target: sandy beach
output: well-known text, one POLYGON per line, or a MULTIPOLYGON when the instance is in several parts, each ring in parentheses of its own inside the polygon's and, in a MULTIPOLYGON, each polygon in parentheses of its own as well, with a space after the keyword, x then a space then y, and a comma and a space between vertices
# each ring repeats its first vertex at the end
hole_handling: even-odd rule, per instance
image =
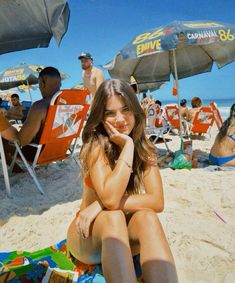
MULTIPOLYGON (((159 215, 175 258, 180 283, 231 283, 235 281, 235 172, 223 169, 207 167, 189 170, 160 169, 163 180, 165 200, 165 211, 159 215)), ((40 195, 36 190, 33 182, 27 173, 11 176, 11 181, 13 198, 9 200, 6 196, 2 173, 0 175, 0 251, 7 251, 19 249, 33 251, 53 244, 65 238, 67 229, 80 203, 82 193, 81 178, 79 174, 79 168, 73 160, 68 160, 59 164, 52 164, 48 167, 37 170, 38 177, 46 192, 44 196, 40 195)), ((217 132, 217 128, 212 128, 211 138, 207 140, 193 140, 193 148, 208 153, 217 132)), ((173 140, 167 144, 172 151, 179 149, 179 136, 169 136, 173 140)), ((162 143, 157 148, 165 148, 162 143)))

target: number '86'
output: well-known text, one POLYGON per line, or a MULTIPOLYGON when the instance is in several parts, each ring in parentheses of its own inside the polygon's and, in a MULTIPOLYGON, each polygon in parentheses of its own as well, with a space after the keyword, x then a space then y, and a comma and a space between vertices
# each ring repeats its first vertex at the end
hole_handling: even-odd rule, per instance
POLYGON ((155 31, 152 33, 149 32, 138 35, 132 43, 134 44, 138 44, 145 41, 153 39, 160 36, 164 34, 163 31, 162 27, 161 29, 159 29, 156 31, 155 31))
POLYGON ((233 41, 234 39, 234 35, 230 33, 230 29, 226 30, 228 31, 222 30, 218 30, 218 33, 221 41, 228 41, 226 40, 233 41))

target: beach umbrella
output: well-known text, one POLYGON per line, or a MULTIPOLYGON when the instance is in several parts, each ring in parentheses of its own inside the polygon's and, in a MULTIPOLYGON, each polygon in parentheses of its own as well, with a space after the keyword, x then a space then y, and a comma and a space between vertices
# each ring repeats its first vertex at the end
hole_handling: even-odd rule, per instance
POLYGON ((86 87, 85 88, 83 83, 79 83, 75 85, 70 89, 84 90, 83 91, 84 94, 85 92, 88 96, 90 93, 90 92, 86 87))
POLYGON ((69 19, 69 7, 66 0, 39 0, 35 1, 29 0, 5 0, 0 2, 0 21, 1 25, 0 32, 0 54, 26 49, 41 47, 47 47, 53 35, 58 45, 60 43, 63 36, 67 30, 69 19))
POLYGON ((23 84, 17 87, 17 88, 21 93, 25 93, 30 91, 28 90, 32 91, 30 90, 37 90, 38 86, 39 85, 27 85, 23 84))
MULTIPOLYGON (((38 78, 40 71, 44 69, 46 67, 43 65, 35 65, 23 63, 22 63, 17 66, 8 69, 4 71, 0 72, 0 90, 5 90, 10 89, 16 87, 18 87, 19 91, 22 92, 28 92, 32 101, 31 91, 30 90, 32 89, 32 85, 37 85, 39 80, 38 78)), ((70 76, 69 75, 65 73, 61 73, 61 76, 62 80, 67 78, 70 76)))
POLYGON ((27 63, 22 63, 17 66, 8 69, 4 71, 0 72, 0 88, 1 90, 5 90, 23 85, 27 85, 27 86, 31 85, 38 84, 38 77, 39 73, 44 67, 44 66, 25 64, 27 63))
MULTIPOLYGON (((134 76, 138 84, 169 81, 171 73, 175 79, 175 93, 178 99, 178 106, 180 112, 179 84, 178 79, 184 78, 198 74, 211 71, 214 61, 219 69, 235 60, 235 25, 212 21, 193 21, 187 22, 179 21, 175 21, 171 23, 145 32, 138 35, 118 53, 111 64, 102 66, 108 70, 111 77, 127 80, 132 76, 134 76)), ((181 115, 179 115, 180 121, 180 134, 182 128, 181 119, 181 115)))
POLYGON ((163 87, 164 85, 164 83, 162 82, 156 82, 152 83, 148 82, 150 83, 137 83, 138 89, 140 93, 144 93, 148 91, 153 92, 163 87))
MULTIPOLYGON (((0 32, 0 54, 32 48, 44 47, 48 46, 53 35, 58 45, 60 43, 62 38, 67 30, 69 19, 69 7, 66 0, 39 0, 35 1, 27 0, 5 0, 0 2, 0 21, 1 25, 0 32)), ((8 197, 10 195, 10 186, 8 174, 6 166, 3 166, 3 172, 8 197)), ((6 164, 5 155, 1 154, 2 164, 6 164)), ((1 137, 0 140, 0 153, 3 152, 3 147, 1 137)), ((37 185, 39 185, 36 179, 37 185)))
POLYGON ((84 90, 85 88, 83 83, 79 83, 75 85, 70 89, 73 89, 84 90))

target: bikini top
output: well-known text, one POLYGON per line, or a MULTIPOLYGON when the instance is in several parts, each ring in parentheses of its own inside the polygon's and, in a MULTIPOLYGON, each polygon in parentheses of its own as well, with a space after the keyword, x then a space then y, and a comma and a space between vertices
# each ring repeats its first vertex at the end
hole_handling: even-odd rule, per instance
POLYGON ((91 179, 90 175, 87 175, 84 179, 84 181, 85 185, 91 189, 94 189, 94 186, 91 179))
POLYGON ((235 141, 235 137, 232 136, 235 134, 235 130, 231 135, 227 134, 228 139, 229 137, 234 143, 235 141))

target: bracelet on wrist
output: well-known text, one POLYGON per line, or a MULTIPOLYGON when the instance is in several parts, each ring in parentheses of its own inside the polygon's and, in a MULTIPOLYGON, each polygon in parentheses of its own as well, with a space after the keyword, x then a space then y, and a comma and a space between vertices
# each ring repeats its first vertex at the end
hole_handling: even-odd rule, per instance
POLYGON ((126 166, 130 169, 131 169, 131 174, 133 171, 132 166, 126 161, 123 159, 120 158, 115 161, 116 164, 119 160, 120 161, 124 162, 126 166))

